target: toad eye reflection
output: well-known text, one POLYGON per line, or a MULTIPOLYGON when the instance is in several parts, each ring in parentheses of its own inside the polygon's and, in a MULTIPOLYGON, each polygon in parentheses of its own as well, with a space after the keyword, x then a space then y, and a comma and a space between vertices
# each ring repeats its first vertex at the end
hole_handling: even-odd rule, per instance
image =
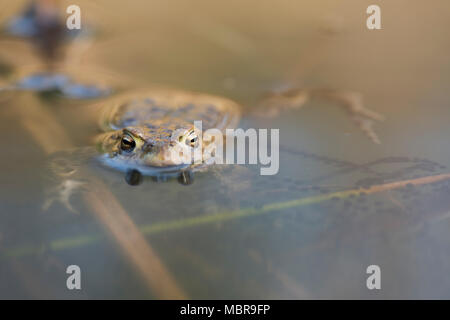
POLYGON ((135 149, 136 145, 136 143, 135 141, 130 135, 126 134, 121 139, 120 147, 122 151, 127 152, 131 152, 135 149))

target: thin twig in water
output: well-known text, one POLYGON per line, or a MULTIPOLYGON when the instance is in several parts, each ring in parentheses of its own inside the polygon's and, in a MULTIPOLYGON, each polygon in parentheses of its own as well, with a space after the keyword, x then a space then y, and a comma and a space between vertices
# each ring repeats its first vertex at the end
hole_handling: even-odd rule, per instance
MULTIPOLYGON (((371 194, 383 192, 406 187, 410 185, 419 186, 446 180, 450 180, 450 173, 442 174, 400 181, 377 185, 371 187, 366 189, 354 189, 330 193, 321 195, 302 198, 279 202, 267 204, 259 208, 249 207, 231 211, 226 211, 219 213, 203 215, 151 224, 142 226, 139 230, 145 235, 149 235, 178 230, 237 219, 249 217, 263 214, 277 212, 281 210, 324 202, 336 198, 344 199, 354 195, 365 194, 371 194)), ((63 250, 91 244, 102 239, 91 235, 83 235, 85 236, 61 239, 51 242, 49 248, 55 250, 63 250)), ((42 247, 24 246, 7 251, 6 255, 19 256, 28 255, 38 252, 42 247)))
MULTIPOLYGON (((157 297, 163 299, 182 299, 186 296, 176 283, 158 256, 147 242, 127 213, 113 195, 102 182, 92 177, 90 183, 95 187, 95 192, 84 193, 84 200, 101 224, 109 231, 113 238, 145 279, 148 286, 157 297)), ((45 107, 41 106, 36 98, 30 95, 21 95, 32 99, 21 103, 15 104, 19 119, 25 129, 42 149, 47 154, 66 148, 74 147, 61 125, 45 107)))

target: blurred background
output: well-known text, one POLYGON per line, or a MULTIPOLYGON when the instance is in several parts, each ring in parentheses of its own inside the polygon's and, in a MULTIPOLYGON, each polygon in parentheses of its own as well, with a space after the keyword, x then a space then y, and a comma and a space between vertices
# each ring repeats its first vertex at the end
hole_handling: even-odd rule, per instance
POLYGON ((329 87, 362 93, 366 107, 385 115, 387 120, 374 125, 382 143, 376 146, 357 128, 343 109, 328 101, 309 101, 301 110, 288 111, 269 121, 244 115, 240 127, 281 129, 280 172, 275 176, 260 176, 258 166, 235 166, 199 174, 191 186, 183 186, 174 181, 158 184, 147 178, 138 188, 126 185, 123 175, 85 159, 84 147, 89 146, 97 131, 95 122, 88 122, 84 107, 101 100, 49 96, 35 90, 0 90, 0 133, 4 141, 0 159, 0 297, 33 299, 122 298, 152 299, 185 297, 195 299, 450 298, 450 240, 449 160, 450 82, 449 43, 450 5, 449 1, 325 1, 205 1, 201 0, 153 1, 42 1, 57 5, 64 30, 67 5, 75 4, 81 7, 82 35, 56 43, 63 50, 54 56, 48 55, 37 37, 25 38, 12 35, 6 27, 29 6, 29 1, 0 1, 0 86, 6 87, 33 73, 54 70, 86 84, 111 88, 114 92, 155 84, 225 96, 239 102, 245 110, 256 107, 263 93, 289 87, 329 87), (62 159, 90 172, 101 184, 100 192, 87 186, 87 199, 78 194, 70 198, 77 214, 57 202, 44 211, 49 188, 59 185, 49 165, 56 151, 62 159), (81 266, 83 290, 66 289, 66 267, 73 264, 81 266), (381 290, 366 289, 366 267, 373 264, 381 267, 381 290), (380 5, 382 30, 368 30, 366 8, 372 4, 380 5), (414 181, 393 187, 388 184, 401 181, 414 181), (372 186, 382 186, 378 192, 368 192, 372 186))

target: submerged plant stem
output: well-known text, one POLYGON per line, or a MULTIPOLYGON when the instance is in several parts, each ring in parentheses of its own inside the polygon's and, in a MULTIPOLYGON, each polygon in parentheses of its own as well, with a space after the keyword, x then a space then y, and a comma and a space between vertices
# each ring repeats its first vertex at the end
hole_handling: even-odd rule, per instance
MULTIPOLYGON (((209 214, 174 220, 145 225, 139 228, 142 234, 147 236, 165 232, 184 229, 203 225, 259 215, 271 212, 277 212, 284 209, 299 207, 312 204, 319 203, 335 198, 347 198, 352 195, 371 194, 402 188, 412 184, 416 186, 428 184, 446 180, 450 180, 450 173, 423 177, 414 179, 404 180, 383 184, 377 185, 364 189, 353 189, 326 194, 267 204, 261 207, 249 207, 231 211, 225 211, 215 214, 209 214)), ((102 236, 84 235, 79 237, 63 238, 50 242, 48 246, 50 250, 57 251, 80 247, 93 244, 101 240, 102 236)), ((15 257, 40 253, 45 248, 42 246, 23 246, 4 251, 6 255, 15 257)))

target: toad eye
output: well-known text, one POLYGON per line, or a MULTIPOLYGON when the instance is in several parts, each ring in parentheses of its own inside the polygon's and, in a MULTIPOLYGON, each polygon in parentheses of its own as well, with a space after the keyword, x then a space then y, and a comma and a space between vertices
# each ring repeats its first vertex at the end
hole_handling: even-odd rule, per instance
POLYGON ((197 147, 198 143, 198 137, 196 136, 191 136, 186 139, 186 143, 187 145, 192 147, 193 148, 197 147))
POLYGON ((121 150, 125 152, 129 152, 133 151, 136 146, 136 142, 135 141, 130 135, 126 134, 122 137, 122 138, 120 146, 121 150))

